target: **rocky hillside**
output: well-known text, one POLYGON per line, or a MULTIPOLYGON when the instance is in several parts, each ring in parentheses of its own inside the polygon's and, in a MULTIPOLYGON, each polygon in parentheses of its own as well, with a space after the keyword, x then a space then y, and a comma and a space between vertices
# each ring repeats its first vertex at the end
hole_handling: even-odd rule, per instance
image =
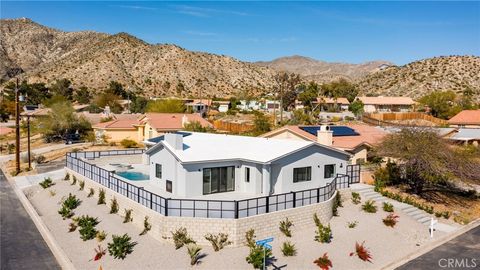
POLYGON ((9 79, 8 71, 14 68, 21 68, 24 72, 21 76, 27 78, 29 82, 50 82, 60 78, 70 79, 75 86, 85 85, 97 90, 106 87, 109 81, 116 80, 129 87, 143 89, 146 95, 179 95, 226 96, 233 95, 242 90, 246 90, 257 93, 273 86, 273 77, 275 70, 239 61, 230 57, 198 52, 192 52, 173 45, 164 44, 152 45, 125 33, 110 35, 93 32, 64 32, 40 25, 28 19, 7 19, 0 22, 0 40, 1 44, 0 59, 0 78, 9 79))
POLYGON ((452 90, 457 92, 461 92, 468 88, 472 89, 475 93, 475 97, 480 101, 480 57, 476 56, 451 56, 447 57, 436 57, 413 62, 401 67, 390 67, 382 71, 371 74, 367 76, 358 82, 359 89, 364 93, 370 93, 386 95, 394 95, 409 96, 413 98, 417 98, 436 90, 452 90))
POLYGON ((373 61, 360 64, 338 63, 332 63, 301 56, 290 56, 288 57, 283 57, 267 62, 256 62, 258 65, 272 68, 278 71, 284 71, 298 73, 306 80, 313 80, 321 83, 328 82, 342 78, 346 79, 350 81, 355 81, 366 76, 367 75, 380 70, 381 65, 386 65, 390 66, 394 64, 384 61, 373 61))

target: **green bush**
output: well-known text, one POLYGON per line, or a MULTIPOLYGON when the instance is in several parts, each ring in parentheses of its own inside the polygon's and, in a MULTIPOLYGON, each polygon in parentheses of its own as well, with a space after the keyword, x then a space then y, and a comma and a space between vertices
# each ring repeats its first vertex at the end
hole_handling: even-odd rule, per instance
POLYGON ((92 197, 94 194, 94 189, 93 188, 89 188, 89 192, 87 196, 88 197, 92 197))
POLYGON ((75 185, 77 181, 77 178, 74 176, 73 175, 71 185, 75 185))
POLYGON ((359 204, 361 202, 361 198, 359 193, 355 192, 353 192, 351 193, 352 197, 351 199, 354 204, 359 204))
POLYGON ((133 141, 135 140, 127 139, 123 139, 120 143, 123 147, 128 148, 137 148, 138 146, 137 142, 133 141))
POLYGON ((288 218, 284 219, 286 220, 280 221, 279 231, 280 230, 285 236, 290 237, 292 236, 291 229, 291 228, 293 225, 293 224, 288 218))
POLYGON ((340 192, 337 191, 334 201, 332 205, 332 212, 333 216, 338 216, 338 207, 343 207, 340 192))
POLYGON ((375 201, 369 200, 365 202, 362 206, 362 210, 368 213, 376 213, 377 209, 377 207, 374 202, 375 201))
POLYGON ((131 209, 125 209, 125 215, 123 223, 127 223, 133 221, 132 215, 132 211, 134 210, 131 209))
POLYGON ((150 218, 147 216, 145 216, 144 221, 144 228, 142 232, 141 231, 140 235, 145 235, 150 229, 151 231, 151 227, 152 227, 148 220, 150 218))
POLYGON ((121 236, 116 235, 112 235, 112 242, 108 243, 108 248, 109 254, 115 258, 115 259, 119 259, 119 258, 123 260, 127 255, 133 252, 133 249, 137 242, 131 242, 131 237, 127 235, 129 234, 125 234, 121 236))
POLYGON ((383 210, 386 212, 393 212, 394 210, 394 208, 392 204, 387 202, 383 202, 383 210))
POLYGON ((354 228, 358 225, 358 221, 350 221, 352 222, 347 222, 348 229, 349 228, 354 228))
POLYGON ((98 205, 102 204, 106 204, 105 197, 105 190, 103 189, 99 189, 99 195, 97 203, 98 205))
POLYGON ((97 231, 92 223, 87 223, 79 229, 80 237, 83 241, 91 240, 92 239, 96 237, 97 233, 97 231))
POLYGON ((99 224, 98 218, 95 218, 87 215, 83 215, 80 217, 76 218, 76 219, 78 226, 83 227, 90 225, 94 226, 94 227, 99 224))
POLYGON ((61 215, 64 220, 73 216, 74 214, 72 210, 64 205, 62 205, 62 206, 58 212, 61 215))
POLYGON ((38 184, 44 189, 48 188, 54 185, 55 184, 50 177, 47 177, 46 179, 45 177, 43 181, 38 184))
POLYGON ((332 233, 330 225, 326 226, 323 225, 319 219, 316 213, 314 215, 314 221, 317 228, 317 229, 315 232, 315 236, 314 240, 319 242, 322 243, 328 243, 330 242, 332 237, 332 233))
POLYGON ((248 256, 246 257, 246 261, 250 264, 256 269, 260 269, 263 267, 264 261, 264 257, 267 262, 272 256, 272 251, 269 249, 265 249, 264 247, 258 246, 255 245, 253 248, 250 248, 250 252, 248 256))
POLYGON ((196 242, 188 235, 187 230, 186 228, 182 227, 173 232, 171 232, 175 247, 177 249, 181 248, 183 246, 191 243, 196 244, 196 242))
POLYGON ((226 246, 231 244, 232 242, 228 240, 228 234, 220 233, 216 235, 210 234, 205 235, 205 239, 209 241, 212 245, 212 247, 214 250, 216 252, 222 249, 226 246))
POLYGON ((449 219, 451 215, 449 211, 444 211, 442 214, 442 215, 445 219, 449 219))
POLYGON ((84 190, 85 185, 85 181, 80 180, 79 183, 79 190, 84 190))
POLYGON ((248 247, 253 248, 256 246, 255 239, 256 238, 254 229, 249 229, 245 234, 245 236, 247 244, 248 247))
POLYGON ((297 252, 295 245, 288 241, 287 241, 283 243, 282 246, 281 250, 284 256, 295 256, 297 252))
POLYGON ((72 195, 70 192, 67 198, 63 200, 62 205, 72 210, 76 208, 81 204, 81 200, 80 200, 75 196, 77 195, 72 195))
POLYGON ((110 209, 110 214, 113 214, 118 213, 119 208, 118 203, 115 197, 111 200, 110 209))

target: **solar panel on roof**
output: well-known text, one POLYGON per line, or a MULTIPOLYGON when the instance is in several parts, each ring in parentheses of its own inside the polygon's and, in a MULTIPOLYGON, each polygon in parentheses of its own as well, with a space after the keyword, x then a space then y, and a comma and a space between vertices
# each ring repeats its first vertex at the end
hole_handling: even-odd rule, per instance
MULTIPOLYGON (((358 133, 353 129, 349 127, 345 126, 330 126, 330 130, 333 131, 333 135, 334 137, 343 136, 356 136, 361 135, 358 133)), ((302 127, 298 127, 301 129, 315 136, 317 136, 318 131, 320 130, 320 126, 306 126, 302 127)))

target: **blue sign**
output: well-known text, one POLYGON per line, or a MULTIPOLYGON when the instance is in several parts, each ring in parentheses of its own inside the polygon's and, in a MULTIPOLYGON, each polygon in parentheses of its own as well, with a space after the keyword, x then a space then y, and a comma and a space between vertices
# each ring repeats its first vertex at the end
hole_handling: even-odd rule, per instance
POLYGON ((272 248, 272 246, 268 244, 265 243, 263 246, 263 247, 268 249, 271 250, 272 248))
POLYGON ((270 238, 268 238, 261 240, 256 241, 256 245, 264 246, 266 244, 273 241, 275 239, 272 237, 270 238))

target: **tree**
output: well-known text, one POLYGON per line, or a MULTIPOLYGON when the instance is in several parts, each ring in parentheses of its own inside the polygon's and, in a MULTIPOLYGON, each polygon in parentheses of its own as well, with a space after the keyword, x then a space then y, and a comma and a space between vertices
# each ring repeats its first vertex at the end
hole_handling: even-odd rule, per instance
POLYGON ((404 128, 400 132, 388 134, 377 150, 379 155, 396 159, 400 165, 404 167, 403 173, 401 181, 409 186, 411 191, 420 195, 427 187, 437 186, 446 182, 458 180, 464 181, 465 180, 480 182, 480 166, 478 154, 474 155, 469 155, 451 146, 433 130, 421 128, 404 128))
POLYGON ((62 96, 66 98, 68 100, 72 100, 74 91, 71 85, 71 81, 67 79, 60 79, 50 86, 50 92, 54 95, 62 96))
POLYGON ((132 102, 130 106, 130 109, 132 113, 143 113, 145 112, 148 101, 145 97, 139 96, 134 96, 132 100, 132 102))
POLYGON ((97 96, 94 103, 99 107, 105 109, 107 105, 109 107, 111 112, 114 113, 121 113, 123 109, 119 102, 117 101, 121 98, 120 97, 108 91, 105 92, 97 96))
POLYGON ((109 85, 105 92, 118 96, 124 99, 126 99, 128 98, 128 94, 121 83, 114 81, 110 81, 109 85))
POLYGON ((307 114, 302 110, 295 110, 294 112, 293 110, 293 115, 289 122, 289 124, 294 125, 310 125, 315 124, 316 121, 315 120, 311 115, 307 114))
POLYGON ((358 94, 358 90, 355 85, 342 78, 337 81, 332 82, 330 83, 326 83, 321 86, 322 94, 323 95, 325 96, 334 98, 345 97, 350 101, 348 102, 352 102, 358 94))
POLYGON ((202 126, 203 125, 199 122, 197 121, 193 121, 185 124, 183 129, 187 131, 198 132, 210 132, 212 131, 211 128, 206 127, 202 126))
POLYGON ((271 130, 271 123, 267 116, 266 117, 263 113, 257 112, 255 113, 254 124, 254 128, 253 132, 258 135, 268 132, 271 130))
POLYGON ((433 116, 438 117, 444 119, 448 119, 463 109, 455 106, 456 94, 452 91, 436 91, 422 97, 419 101, 423 104, 429 107, 433 116))
POLYGON ((299 87, 300 89, 300 93, 298 96, 298 100, 300 100, 304 106, 311 108, 312 108, 312 102, 316 100, 319 94, 319 85, 312 81, 306 86, 303 84, 299 87))
POLYGON ((364 105, 362 101, 360 100, 354 100, 349 106, 349 110, 356 116, 357 116, 363 113, 364 109, 364 105))
POLYGON ((90 91, 87 87, 83 86, 81 86, 76 92, 75 90, 74 99, 74 100, 81 104, 89 104, 92 96, 91 95, 90 91))
POLYGON ((176 99, 162 99, 164 100, 149 101, 147 104, 146 110, 147 112, 168 113, 181 113, 185 112, 185 106, 182 100, 176 99))

